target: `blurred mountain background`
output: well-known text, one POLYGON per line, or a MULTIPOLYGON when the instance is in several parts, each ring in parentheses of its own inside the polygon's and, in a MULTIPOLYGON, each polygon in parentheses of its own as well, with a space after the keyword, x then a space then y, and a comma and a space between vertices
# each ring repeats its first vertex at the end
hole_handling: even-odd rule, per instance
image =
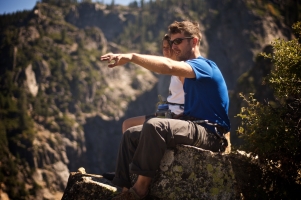
POLYGON ((201 52, 203 56, 216 62, 223 74, 228 87, 230 98, 229 116, 232 124, 231 135, 232 145, 237 149, 243 141, 235 134, 240 122, 236 117, 243 103, 238 93, 255 93, 255 97, 260 101, 273 101, 273 94, 269 88, 262 84, 262 78, 269 73, 272 65, 269 61, 256 56, 261 52, 272 52, 271 43, 276 38, 287 40, 294 38, 291 29, 292 24, 301 19, 301 3, 297 0, 280 1, 276 0, 224 0, 188 0, 184 1, 168 0, 133 1, 127 6, 115 4, 114 0, 109 5, 102 2, 67 0, 40 0, 32 10, 0 15, 0 164, 0 199, 61 199, 70 172, 80 167, 84 167, 88 173, 100 174, 107 171, 114 171, 116 156, 121 136, 121 127, 123 120, 129 117, 154 113, 158 99, 158 95, 167 96, 170 77, 153 73, 133 64, 129 64, 111 69, 107 68, 105 63, 99 61, 99 56, 107 52, 121 53, 132 52, 147 54, 161 55, 161 39, 167 31, 167 26, 175 20, 191 20, 199 22, 204 37, 201 43, 201 52))

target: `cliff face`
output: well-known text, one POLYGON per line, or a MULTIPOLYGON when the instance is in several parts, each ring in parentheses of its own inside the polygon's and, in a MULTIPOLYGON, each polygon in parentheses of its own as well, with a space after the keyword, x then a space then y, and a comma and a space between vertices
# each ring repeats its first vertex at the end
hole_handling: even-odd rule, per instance
MULTIPOLYGON (((241 87, 236 86, 238 78, 253 67, 256 54, 260 52, 275 38, 291 38, 290 30, 279 20, 270 16, 268 11, 262 15, 263 8, 248 1, 216 1, 199 1, 198 6, 180 2, 164 6, 167 1, 153 3, 147 8, 120 6, 111 7, 97 3, 65 4, 53 5, 39 2, 32 11, 19 13, 8 16, 0 16, 3 29, 0 31, 1 45, 1 92, 0 101, 1 119, 0 128, 2 151, 0 166, 8 170, 2 170, 0 182, 5 186, 0 188, 12 198, 20 196, 36 199, 59 199, 65 186, 69 171, 75 171, 80 165, 90 172, 99 174, 106 171, 113 171, 118 147, 121 136, 121 123, 128 117, 153 113, 159 94, 166 96, 170 77, 155 74, 132 64, 108 70, 105 63, 99 62, 99 56, 107 52, 137 52, 161 55, 160 41, 169 24, 175 20, 191 19, 199 22, 204 36, 201 47, 202 55, 217 63, 225 77, 229 90, 239 92, 241 87), (9 182, 9 177, 25 177, 25 184, 20 186, 20 190, 5 187, 9 182), (26 160, 24 170, 10 172, 9 168, 14 169, 23 168, 22 159, 26 160), (15 164, 7 164, 13 158, 15 164)), ((234 105, 231 101, 229 114, 232 121, 239 110, 240 102, 235 92, 234 105)))
POLYGON ((209 46, 208 57, 215 61, 222 71, 227 83, 228 89, 231 90, 235 89, 239 77, 245 72, 249 70, 253 67, 255 58, 258 53, 262 52, 266 45, 268 45, 275 39, 280 38, 287 39, 292 36, 287 27, 282 23, 271 16, 264 15, 260 12, 268 12, 268 10, 263 10, 259 7, 251 9, 256 4, 249 1, 241 1, 237 2, 231 1, 207 1, 210 5, 210 15, 204 20, 206 29, 205 32, 209 46))
MULTIPOLYGON (((124 67, 113 69, 108 69, 105 63, 99 62, 99 56, 109 51, 120 51, 120 47, 107 39, 107 35, 98 27, 75 27, 64 19, 77 20, 71 16, 76 7, 72 6, 63 8, 43 3, 39 3, 31 12, 27 13, 20 23, 16 23, 14 27, 7 26, 5 30, 1 32, 1 41, 17 38, 13 43, 3 43, 1 50, 2 73, 1 78, 1 120, 8 121, 7 125, 1 123, 1 136, 5 137, 2 148, 5 152, 1 154, 1 176, 1 192, 12 198, 17 198, 21 196, 34 199, 60 199, 68 178, 69 170, 74 170, 83 165, 94 173, 100 173, 114 168, 115 157, 121 134, 121 123, 126 116, 140 115, 154 112, 157 99, 157 83, 158 77, 150 72, 130 64, 124 67), (15 185, 21 184, 13 189, 11 181, 15 176, 25 178, 25 185, 16 181, 15 185), (13 156, 18 157, 10 170, 9 163, 13 156), (27 167, 22 166, 21 158, 27 163, 27 167), (17 167, 26 169, 18 171, 17 167), (17 111, 15 107, 22 110, 17 111)), ((117 12, 110 15, 120 24, 124 21, 117 12)), ((87 6, 97 6, 93 4, 80 4, 79 8, 87 6)), ((90 13, 99 12, 91 9, 90 13)), ((106 32, 109 36, 112 32, 106 32)), ((108 11, 103 8, 102 12, 108 11)))
POLYGON ((94 4, 84 3, 76 6, 72 6, 69 12, 65 18, 66 22, 74 25, 79 28, 84 28, 89 26, 91 27, 95 26, 103 30, 104 34, 109 41, 111 41, 120 35, 120 31, 124 29, 125 26, 129 23, 134 23, 137 17, 137 13, 131 11, 130 7, 124 6, 119 6, 114 10, 108 10, 106 6, 101 4, 94 4))

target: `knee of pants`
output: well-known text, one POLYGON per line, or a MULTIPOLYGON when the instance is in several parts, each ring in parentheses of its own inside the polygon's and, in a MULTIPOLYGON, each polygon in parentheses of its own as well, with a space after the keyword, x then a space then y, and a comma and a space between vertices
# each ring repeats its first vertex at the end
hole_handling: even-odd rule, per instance
POLYGON ((134 126, 136 127, 131 127, 125 131, 122 137, 122 140, 129 142, 134 142, 134 143, 138 142, 138 139, 139 141, 142 126, 134 126))
POLYGON ((131 133, 130 128, 126 130, 123 135, 123 138, 128 138, 131 133))
POLYGON ((155 129, 157 123, 157 119, 155 118, 153 118, 148 120, 143 124, 143 128, 142 130, 152 131, 155 130, 155 129))
POLYGON ((157 118, 152 118, 144 123, 143 125, 142 134, 143 132, 142 137, 147 138, 151 137, 152 138, 163 137, 164 139, 167 131, 166 124, 161 120, 157 118))

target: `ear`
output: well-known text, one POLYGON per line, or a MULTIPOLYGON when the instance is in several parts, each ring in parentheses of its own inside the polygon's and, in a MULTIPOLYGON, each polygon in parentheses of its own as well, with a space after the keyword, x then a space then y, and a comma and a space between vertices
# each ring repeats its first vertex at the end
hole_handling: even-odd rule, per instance
POLYGON ((195 47, 198 43, 199 39, 196 37, 194 37, 193 40, 193 45, 195 45, 195 47))

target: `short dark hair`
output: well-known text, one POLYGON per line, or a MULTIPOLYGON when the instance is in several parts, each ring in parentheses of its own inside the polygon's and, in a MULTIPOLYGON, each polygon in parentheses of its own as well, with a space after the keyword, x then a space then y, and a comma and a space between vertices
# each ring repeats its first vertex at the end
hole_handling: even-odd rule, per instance
POLYGON ((184 33, 185 36, 188 37, 196 37, 199 39, 199 43, 200 42, 202 38, 202 34, 201 33, 199 24, 196 22, 189 21, 185 20, 187 21, 182 21, 180 22, 176 21, 169 25, 168 30, 170 35, 171 34, 184 33))
POLYGON ((171 49, 170 42, 170 36, 167 34, 166 33, 162 39, 162 44, 163 46, 163 42, 166 41, 167 41, 170 49, 171 49))
POLYGON ((166 40, 167 41, 171 40, 170 39, 170 36, 167 34, 166 33, 162 39, 162 42, 166 40))

